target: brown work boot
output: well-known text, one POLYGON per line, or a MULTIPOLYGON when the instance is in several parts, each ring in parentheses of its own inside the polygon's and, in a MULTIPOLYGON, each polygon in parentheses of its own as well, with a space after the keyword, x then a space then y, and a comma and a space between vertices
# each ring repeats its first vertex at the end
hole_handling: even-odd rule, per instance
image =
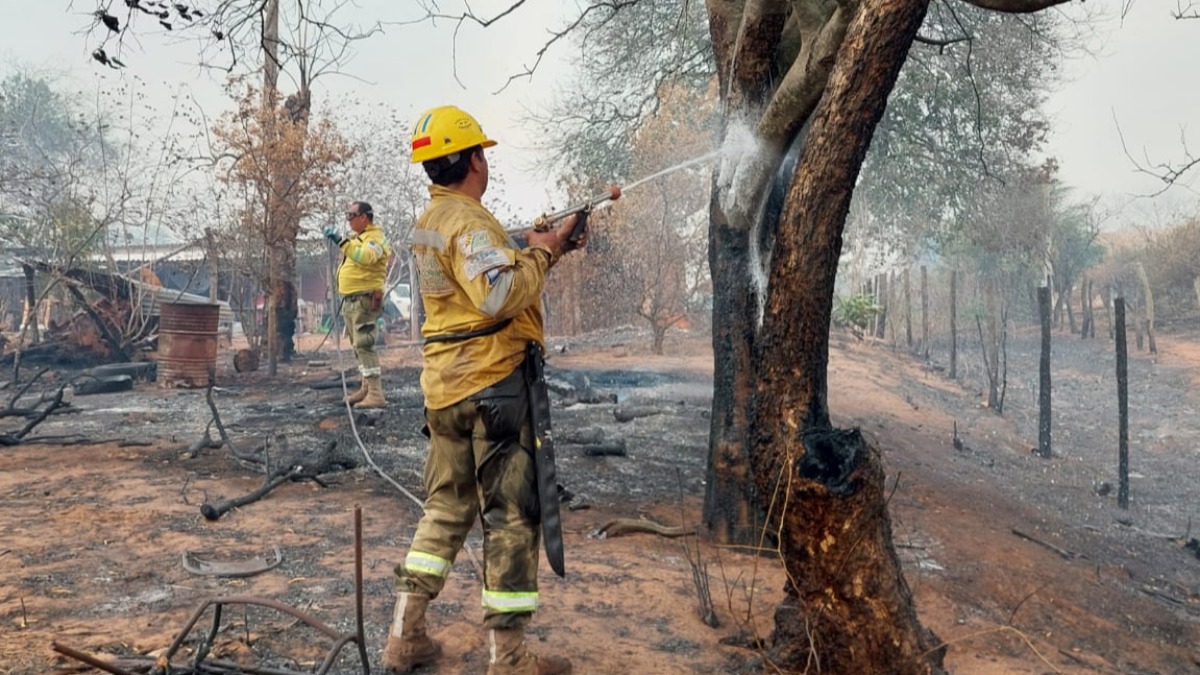
POLYGON ((387 641, 383 656, 383 665, 387 672, 396 675, 411 673, 415 668, 432 663, 442 654, 441 645, 430 639, 426 633, 425 613, 430 600, 428 595, 400 592, 397 597, 391 631, 387 641))
POLYGON ((368 393, 368 387, 365 378, 364 378, 360 385, 360 388, 354 392, 347 395, 345 401, 353 406, 357 404, 366 398, 368 393))
POLYGON ((523 628, 516 629, 494 630, 489 631, 491 656, 487 675, 568 675, 573 672, 571 662, 566 658, 554 656, 539 656, 529 652, 526 646, 523 628))
POLYGON ((381 408, 386 407, 387 403, 384 397, 382 388, 381 377, 377 375, 364 378, 364 382, 367 388, 367 392, 365 397, 354 406, 358 408, 381 408))

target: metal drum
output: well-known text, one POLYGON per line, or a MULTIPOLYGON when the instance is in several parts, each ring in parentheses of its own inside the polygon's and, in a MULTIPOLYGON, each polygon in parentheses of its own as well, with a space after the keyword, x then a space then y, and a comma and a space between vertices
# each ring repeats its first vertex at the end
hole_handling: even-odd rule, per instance
POLYGON ((161 308, 159 330, 158 382, 164 387, 207 387, 210 368, 215 368, 217 352, 217 335, 220 306, 215 304, 162 303, 161 308))

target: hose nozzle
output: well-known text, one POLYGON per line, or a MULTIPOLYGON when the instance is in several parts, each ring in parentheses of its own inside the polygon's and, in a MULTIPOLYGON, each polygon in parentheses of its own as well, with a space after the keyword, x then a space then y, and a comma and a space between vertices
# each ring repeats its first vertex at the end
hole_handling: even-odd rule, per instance
POLYGON ((614 185, 609 185, 605 193, 585 202, 554 213, 540 215, 535 220, 533 226, 536 231, 547 231, 553 223, 580 212, 589 212, 593 208, 605 202, 618 200, 621 195, 621 187, 614 185))

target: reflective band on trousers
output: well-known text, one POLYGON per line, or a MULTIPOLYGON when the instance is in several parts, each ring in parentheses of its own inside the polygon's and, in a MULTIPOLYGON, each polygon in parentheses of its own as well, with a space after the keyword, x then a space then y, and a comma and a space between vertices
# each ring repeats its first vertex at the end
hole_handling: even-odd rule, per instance
POLYGON ((405 562, 405 567, 407 571, 422 573, 445 578, 448 574, 452 565, 452 561, 429 554, 414 551, 410 551, 407 556, 405 562))
POLYGON ((482 603, 484 608, 503 613, 532 612, 536 611, 538 606, 538 592, 504 592, 484 590, 482 594, 482 603))

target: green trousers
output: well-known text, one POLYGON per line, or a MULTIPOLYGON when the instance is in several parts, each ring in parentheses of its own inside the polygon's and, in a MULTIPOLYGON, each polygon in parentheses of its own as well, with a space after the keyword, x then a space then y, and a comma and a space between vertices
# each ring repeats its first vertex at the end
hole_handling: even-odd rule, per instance
POLYGON ((489 629, 524 628, 538 604, 537 575, 540 538, 540 525, 526 390, 521 367, 501 382, 449 408, 425 411, 430 443, 423 475, 428 497, 407 558, 395 570, 398 591, 436 596, 442 589, 455 558, 477 516, 482 517, 484 558, 483 623, 489 629))
POLYGON ((375 347, 378 331, 378 321, 382 311, 381 307, 376 307, 371 295, 356 294, 342 297, 342 313, 348 338, 354 350, 360 373, 364 377, 380 376, 382 371, 375 347))

